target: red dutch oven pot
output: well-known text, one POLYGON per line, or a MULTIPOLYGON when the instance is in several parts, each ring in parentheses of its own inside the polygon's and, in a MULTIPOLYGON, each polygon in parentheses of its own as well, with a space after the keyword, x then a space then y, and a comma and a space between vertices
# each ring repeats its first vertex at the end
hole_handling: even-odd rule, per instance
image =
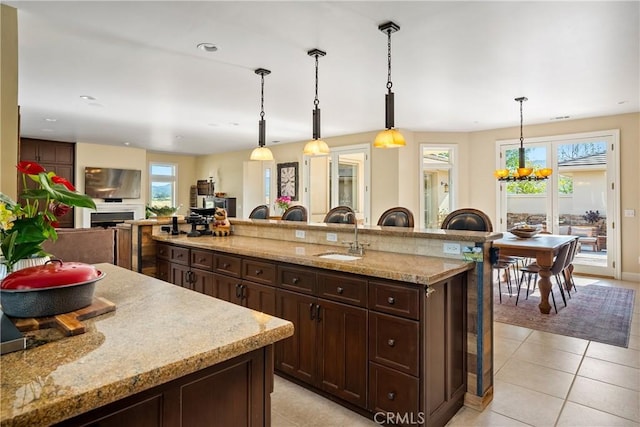
POLYGON ((26 268, 12 273, 2 280, 0 287, 0 302, 2 306, 2 310, 6 315, 14 317, 43 317, 70 312, 87 306, 92 303, 96 282, 106 276, 93 265, 76 262, 68 262, 64 263, 60 260, 51 260, 44 265, 26 268))

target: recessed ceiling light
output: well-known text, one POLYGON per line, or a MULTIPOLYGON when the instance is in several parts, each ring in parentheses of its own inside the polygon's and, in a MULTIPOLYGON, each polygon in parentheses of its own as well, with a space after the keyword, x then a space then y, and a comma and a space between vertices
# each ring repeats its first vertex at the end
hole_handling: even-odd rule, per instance
POLYGON ((229 124, 232 126, 239 126, 239 123, 235 122, 230 122, 229 124))
POLYGON ((126 146, 130 146, 132 144, 129 142, 124 142, 123 144, 126 146))
POLYGON ((84 95, 80 96, 81 99, 88 100, 93 100, 97 99, 93 97, 88 95, 84 95))
POLYGON ((211 43, 199 43, 197 46, 197 48, 206 52, 216 52, 218 49, 219 48, 215 45, 211 43))
POLYGON ((280 143, 280 140, 273 140, 272 143, 280 143))
POLYGON ((179 139, 177 140, 184 138, 180 135, 176 135, 176 137, 174 138, 179 139))
POLYGON ((624 104, 628 102, 628 100, 623 100, 625 101, 619 101, 618 104, 620 105, 624 104))
POLYGON ((45 118, 44 120, 48 122, 57 122, 57 119, 55 118, 45 118))
POLYGON ((558 116, 550 118, 550 120, 565 120, 570 118, 570 116, 568 115, 564 116, 558 116))

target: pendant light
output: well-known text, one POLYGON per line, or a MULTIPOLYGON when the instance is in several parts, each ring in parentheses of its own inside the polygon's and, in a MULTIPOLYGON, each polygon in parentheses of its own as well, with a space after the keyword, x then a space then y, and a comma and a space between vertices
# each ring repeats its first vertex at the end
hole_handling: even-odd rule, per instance
POLYGON ((255 73, 261 76, 261 108, 259 124, 258 147, 253 150, 250 157, 250 160, 271 161, 274 159, 271 150, 265 146, 266 126, 266 122, 264 118, 265 115, 264 110, 264 76, 270 74, 272 71, 258 67, 255 71, 255 73))
POLYGON ((313 140, 309 141, 305 146, 303 152, 304 155, 328 155, 330 150, 326 142, 320 139, 320 121, 321 123, 318 95, 318 57, 326 55, 326 52, 318 49, 313 49, 307 52, 309 56, 315 56, 315 92, 314 107, 312 119, 313 127, 313 140))
POLYGON ((521 181, 525 180, 529 181, 544 180, 548 178, 548 176, 552 174, 552 168, 542 168, 535 171, 530 167, 526 167, 525 160, 525 155, 523 131, 523 103, 529 99, 525 97, 514 98, 520 105, 520 141, 518 169, 511 175, 509 169, 499 169, 494 172, 494 176, 500 181, 521 181))
POLYGON ((405 139, 399 131, 394 128, 394 95, 392 91, 391 70, 391 33, 399 31, 400 27, 392 21, 379 25, 378 29, 387 34, 388 42, 387 41, 388 51, 388 80, 386 85, 388 92, 385 96, 385 124, 386 130, 380 132, 376 137, 374 141, 374 147, 379 148, 386 148, 401 147, 406 145, 405 139))

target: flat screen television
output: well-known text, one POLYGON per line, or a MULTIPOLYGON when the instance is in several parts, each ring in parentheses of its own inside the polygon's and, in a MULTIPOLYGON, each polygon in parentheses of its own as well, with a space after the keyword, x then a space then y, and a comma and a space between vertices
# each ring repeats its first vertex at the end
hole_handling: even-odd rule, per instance
POLYGON ((136 199, 140 198, 141 190, 141 170, 111 168, 99 167, 85 167, 85 193, 93 198, 101 198, 107 201, 111 200, 128 199, 136 199))

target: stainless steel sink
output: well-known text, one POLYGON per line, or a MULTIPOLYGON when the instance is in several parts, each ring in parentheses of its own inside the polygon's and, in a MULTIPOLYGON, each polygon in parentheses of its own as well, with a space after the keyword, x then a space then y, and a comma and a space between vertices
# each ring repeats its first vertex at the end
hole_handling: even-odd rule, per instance
POLYGON ((352 261, 357 260, 363 258, 360 256, 340 253, 326 253, 317 255, 319 258, 343 261, 352 261))

